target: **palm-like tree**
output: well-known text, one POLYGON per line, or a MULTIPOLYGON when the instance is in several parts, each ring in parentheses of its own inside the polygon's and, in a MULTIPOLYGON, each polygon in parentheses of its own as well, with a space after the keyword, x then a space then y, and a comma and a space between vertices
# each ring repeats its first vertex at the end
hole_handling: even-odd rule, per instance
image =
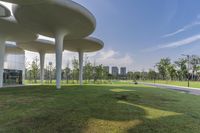
POLYGON ((200 58, 198 56, 194 55, 192 55, 190 59, 190 63, 192 71, 192 80, 195 80, 195 74, 197 74, 198 66, 200 62, 200 58))
POLYGON ((188 74, 186 63, 187 63, 187 59, 183 58, 179 58, 179 60, 177 61, 175 61, 175 65, 176 65, 178 69, 177 73, 178 73, 179 80, 182 80, 187 78, 187 72, 188 74))
POLYGON ((171 60, 168 58, 165 58, 161 59, 159 63, 156 64, 158 65, 156 65, 160 75, 161 75, 163 80, 165 80, 167 78, 168 74, 168 69, 171 64, 171 60))

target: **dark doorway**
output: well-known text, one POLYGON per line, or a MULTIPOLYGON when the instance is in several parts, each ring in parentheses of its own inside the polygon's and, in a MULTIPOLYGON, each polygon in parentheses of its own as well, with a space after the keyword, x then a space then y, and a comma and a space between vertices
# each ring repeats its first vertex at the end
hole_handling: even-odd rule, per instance
POLYGON ((3 80, 4 85, 18 85, 22 84, 22 75, 23 71, 21 70, 16 70, 4 69, 4 73, 3 80))

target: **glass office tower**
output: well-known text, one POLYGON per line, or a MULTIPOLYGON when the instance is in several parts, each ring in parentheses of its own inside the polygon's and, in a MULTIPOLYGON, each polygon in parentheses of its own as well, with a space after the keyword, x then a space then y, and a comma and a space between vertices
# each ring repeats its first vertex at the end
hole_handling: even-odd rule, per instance
POLYGON ((24 77, 25 73, 25 54, 24 50, 23 50, 19 48, 14 45, 7 45, 6 48, 6 54, 4 60, 4 71, 3 80, 4 86, 9 85, 18 85, 23 84, 24 77))

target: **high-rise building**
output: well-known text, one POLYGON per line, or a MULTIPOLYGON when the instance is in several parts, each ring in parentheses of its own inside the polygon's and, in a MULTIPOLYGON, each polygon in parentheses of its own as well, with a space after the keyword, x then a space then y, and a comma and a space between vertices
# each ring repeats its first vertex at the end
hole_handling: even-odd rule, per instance
POLYGON ((125 76, 127 74, 126 71, 126 67, 121 67, 120 70, 120 75, 125 76))
POLYGON ((113 68, 112 66, 112 75, 114 76, 118 76, 119 72, 119 71, 118 67, 114 66, 113 68))
POLYGON ((104 71, 106 71, 108 74, 109 72, 109 66, 105 66, 103 67, 104 71))

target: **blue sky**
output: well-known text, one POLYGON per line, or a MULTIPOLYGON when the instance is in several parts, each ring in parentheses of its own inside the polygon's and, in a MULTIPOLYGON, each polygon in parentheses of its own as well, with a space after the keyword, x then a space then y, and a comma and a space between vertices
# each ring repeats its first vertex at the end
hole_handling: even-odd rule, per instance
MULTIPOLYGON (((119 54, 118 58, 122 58, 126 56, 130 56, 133 64, 131 66, 134 70, 138 70, 147 69, 153 66, 162 57, 169 57, 174 60, 178 58, 183 54, 195 54, 200 55, 200 0, 122 0, 74 0, 83 5, 87 8, 96 16, 97 22, 97 29, 93 35, 101 38, 105 42, 105 46, 104 51, 113 51, 119 54)), ((122 64, 126 64, 128 62, 121 62, 122 64)))
MULTIPOLYGON (((154 64, 164 57, 169 57, 174 60, 182 56, 180 54, 193 54, 200 55, 200 1, 198 0, 73 0, 76 2, 84 6, 88 9, 95 15, 97 22, 97 27, 95 31, 92 35, 103 40, 105 44, 105 48, 102 51, 86 55, 90 57, 90 61, 94 61, 98 64, 103 64, 113 66, 126 66, 130 70, 148 70, 149 68, 153 68, 154 64)), ((69 58, 64 58, 64 68, 67 61, 78 55, 70 52, 65 52, 64 55, 69 58)), ((29 61, 35 54, 29 52, 25 53, 29 61)), ((52 55, 49 55, 46 62, 53 60, 52 55)))

